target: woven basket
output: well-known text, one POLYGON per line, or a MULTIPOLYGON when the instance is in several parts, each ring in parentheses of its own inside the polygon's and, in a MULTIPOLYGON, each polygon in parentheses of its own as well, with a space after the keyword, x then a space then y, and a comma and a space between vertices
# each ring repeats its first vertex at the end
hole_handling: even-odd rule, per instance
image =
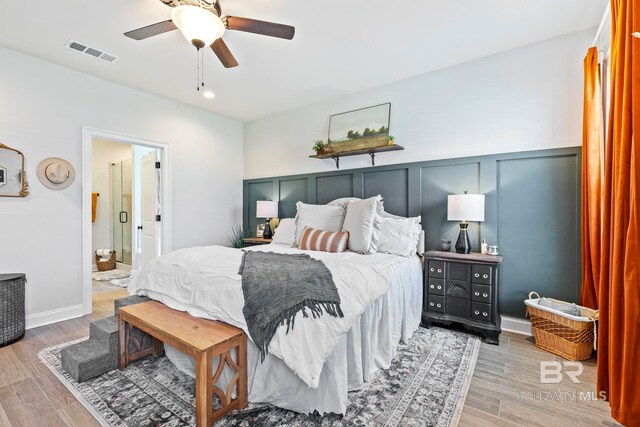
MULTIPOLYGON (((594 347, 594 323, 597 319, 598 311, 578 305, 585 320, 578 320, 574 318, 564 316, 536 307, 536 304, 527 304, 527 309, 531 320, 531 324, 536 346, 572 361, 584 360, 590 358, 594 347)), ((536 292, 530 292, 528 303, 533 299, 533 294, 540 298, 536 292)), ((563 303, 562 301, 552 300, 557 303, 563 303)))
POLYGON ((26 276, 23 274, 0 274, 0 348, 17 341, 23 337, 25 332, 25 290, 26 276))
POLYGON ((108 261, 101 261, 102 256, 101 258, 98 254, 95 255, 96 259, 96 266, 98 271, 105 271, 114 270, 116 267, 116 251, 113 251, 108 261))

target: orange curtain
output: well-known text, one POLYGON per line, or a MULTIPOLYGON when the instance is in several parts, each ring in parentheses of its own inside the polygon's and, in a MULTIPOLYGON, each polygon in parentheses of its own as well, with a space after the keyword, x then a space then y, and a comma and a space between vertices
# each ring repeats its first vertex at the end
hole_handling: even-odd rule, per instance
POLYGON ((640 159, 640 142, 634 140, 634 131, 640 129, 640 39, 633 37, 631 33, 640 30, 640 19, 637 0, 611 0, 612 37, 611 42, 611 73, 610 114, 607 138, 605 178, 603 200, 603 220, 602 253, 598 294, 600 313, 597 383, 598 391, 603 392, 609 401, 613 417, 625 426, 640 426, 640 220, 640 174, 638 163, 640 159))
POLYGON ((602 189, 601 172, 601 162, 604 133, 604 116, 602 102, 602 90, 597 47, 591 47, 588 51, 584 63, 584 91, 583 124, 582 167, 581 213, 582 265, 582 278, 581 305, 593 308, 598 308, 598 301, 597 290, 600 273, 601 214, 601 193, 602 189))

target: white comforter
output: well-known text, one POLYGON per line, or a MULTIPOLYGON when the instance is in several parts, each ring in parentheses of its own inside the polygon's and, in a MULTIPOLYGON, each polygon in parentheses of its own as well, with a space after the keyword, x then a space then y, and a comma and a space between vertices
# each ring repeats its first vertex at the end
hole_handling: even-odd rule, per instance
MULTIPOLYGON (((331 272, 340 296, 344 318, 336 318, 325 314, 319 319, 305 318, 300 314, 295 318, 295 328, 286 335, 286 328, 279 328, 269 345, 270 357, 261 365, 255 367, 254 377, 274 378, 273 371, 282 373, 273 357, 280 359, 311 390, 326 382, 320 376, 329 377, 333 363, 326 362, 330 357, 342 359, 347 347, 353 352, 352 333, 346 336, 354 322, 377 323, 388 309, 386 299, 381 299, 390 289, 394 272, 403 272, 402 280, 415 282, 419 264, 418 260, 380 254, 365 256, 349 252, 338 254, 300 250, 278 245, 265 245, 248 249, 286 253, 307 253, 314 258, 322 260, 331 272), (369 306, 375 313, 367 313, 367 318, 372 315, 379 319, 366 321, 362 315, 369 306), (371 306, 379 299, 379 306, 371 306), (338 344, 342 350, 335 352, 338 344)), ((240 276, 238 271, 243 253, 239 250, 216 246, 179 250, 158 258, 136 276, 129 289, 130 293, 147 295, 177 309, 185 310, 195 316, 220 320, 241 328, 249 335, 242 310, 244 303, 240 276)), ((398 324, 405 321, 399 313, 394 313, 395 319, 386 319, 390 325, 395 322, 397 331, 376 330, 377 335, 386 334, 395 336, 386 338, 372 337, 373 342, 385 341, 384 357, 371 363, 366 360, 370 356, 378 359, 379 349, 367 343, 367 349, 358 349, 364 355, 355 357, 345 354, 350 367, 352 358, 365 360, 368 366, 360 373, 349 372, 348 389, 358 388, 352 384, 362 384, 363 377, 380 367, 387 367, 395 353, 395 347, 400 339, 409 337, 419 322, 419 304, 411 303, 410 325, 398 324)), ((328 390, 323 403, 311 403, 301 405, 275 399, 265 400, 285 408, 307 412, 312 410, 343 412, 346 407, 346 388, 342 397, 333 402, 329 401, 334 390, 328 390)), ((410 295, 399 286, 393 298, 403 299, 402 304, 393 303, 395 311, 403 310, 405 299, 417 299, 414 290, 420 286, 412 283, 410 295)), ((253 396, 264 402, 267 389, 263 382, 250 379, 250 401, 253 396)), ((292 384, 291 374, 287 374, 287 381, 292 384)), ((336 384, 328 388, 346 387, 336 384)), ((358 336, 362 328, 359 323, 357 330, 358 336)), ((255 353, 250 347, 249 356, 255 353)))

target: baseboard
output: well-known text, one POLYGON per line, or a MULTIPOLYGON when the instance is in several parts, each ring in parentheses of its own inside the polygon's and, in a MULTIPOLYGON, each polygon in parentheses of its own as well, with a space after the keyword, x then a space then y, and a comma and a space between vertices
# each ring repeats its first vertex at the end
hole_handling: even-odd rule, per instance
POLYGON ((531 329, 531 325, 529 320, 520 318, 506 316, 502 315, 501 318, 501 330, 516 333, 528 336, 532 336, 531 329))
POLYGON ((82 303, 77 305, 71 306, 39 313, 33 314, 26 316, 26 323, 25 325, 26 329, 30 329, 50 324, 83 316, 83 307, 82 303))

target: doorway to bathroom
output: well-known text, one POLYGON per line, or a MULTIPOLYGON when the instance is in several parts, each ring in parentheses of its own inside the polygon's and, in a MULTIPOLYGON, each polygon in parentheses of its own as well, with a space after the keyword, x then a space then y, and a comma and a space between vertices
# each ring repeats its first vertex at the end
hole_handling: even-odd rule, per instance
POLYGON ((128 284, 138 271, 155 258, 168 250, 170 246, 168 239, 168 208, 169 204, 168 173, 168 148, 165 144, 89 128, 83 128, 83 218, 83 301, 85 313, 91 313, 93 302, 126 296, 128 284))
POLYGON ((156 228, 156 216, 160 216, 160 195, 161 187, 159 179, 161 174, 160 149, 124 143, 110 140, 94 139, 92 145, 92 248, 97 256, 95 270, 112 271, 111 265, 115 262, 117 272, 111 275, 123 274, 130 270, 138 270, 160 253, 161 232, 156 228))

